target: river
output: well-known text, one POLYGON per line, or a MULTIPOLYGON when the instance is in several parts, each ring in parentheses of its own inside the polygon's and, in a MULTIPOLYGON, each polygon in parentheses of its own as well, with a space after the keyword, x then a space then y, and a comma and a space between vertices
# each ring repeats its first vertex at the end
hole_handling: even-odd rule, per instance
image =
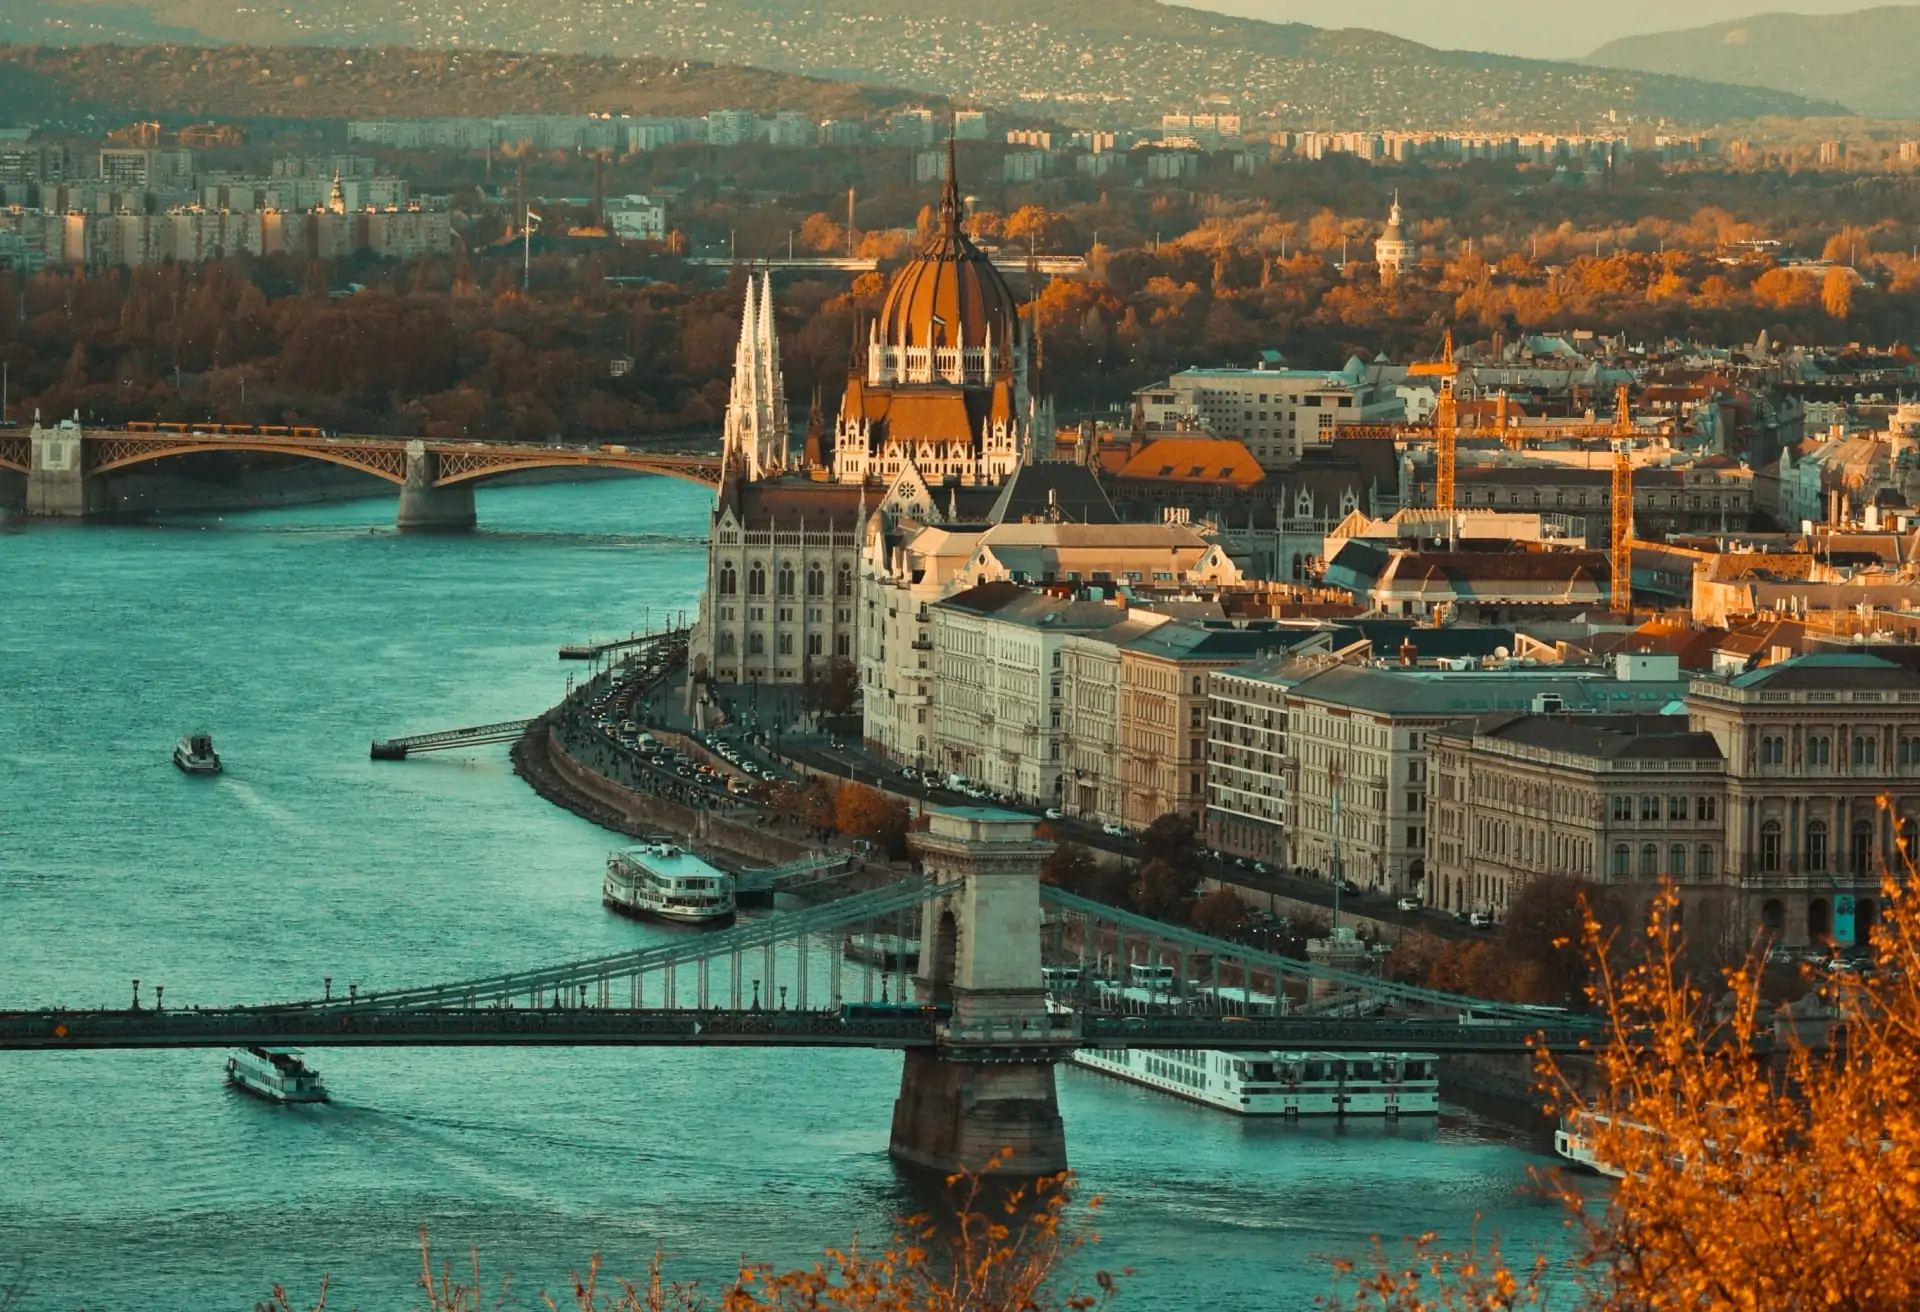
MULTIPOLYGON (((670 933, 607 915, 597 899, 608 834, 542 801, 511 774, 504 746, 392 764, 367 760, 369 739, 529 715, 558 700, 568 669, 554 658, 560 642, 624 632, 697 602, 709 492, 661 479, 482 490, 478 534, 452 538, 396 536, 391 502, 373 501, 117 526, 0 525, 0 1005, 123 1005, 135 977, 174 1006, 314 995, 328 975, 338 990, 461 977, 618 950, 670 933), (218 780, 186 779, 168 761, 176 736, 207 727, 228 764, 218 780)), ((638 1274, 659 1244, 673 1273, 714 1288, 741 1254, 792 1266, 919 1206, 885 1152, 900 1058, 867 1051, 321 1050, 314 1057, 337 1101, 323 1108, 273 1108, 225 1089, 217 1052, 0 1054, 0 1288, 19 1266, 30 1291, 22 1309, 248 1310, 277 1281, 310 1300, 327 1274, 330 1307, 413 1307, 419 1226, 459 1265, 476 1245, 488 1273, 510 1271, 525 1306, 600 1249, 612 1270, 638 1274)), ((1059 1088, 1071 1153, 1086 1189, 1103 1194, 1098 1264, 1134 1268, 1123 1306, 1304 1309, 1330 1287, 1333 1257, 1365 1257, 1372 1235, 1496 1230, 1523 1252, 1560 1234, 1559 1210, 1528 1195, 1528 1167, 1547 1164, 1538 1137, 1457 1107, 1429 1125, 1333 1127, 1253 1123, 1067 1068, 1059 1088)))

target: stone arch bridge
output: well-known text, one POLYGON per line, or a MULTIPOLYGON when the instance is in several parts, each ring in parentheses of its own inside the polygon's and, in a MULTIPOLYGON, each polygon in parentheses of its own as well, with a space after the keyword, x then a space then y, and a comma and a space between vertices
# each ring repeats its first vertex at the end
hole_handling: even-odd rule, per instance
POLYGON ((28 515, 80 519, 105 510, 104 478, 115 472, 187 454, 212 451, 267 453, 296 456, 358 470, 399 486, 398 527, 404 530, 462 531, 476 525, 473 486, 486 479, 525 470, 562 467, 624 469, 718 486, 720 455, 676 454, 631 450, 619 445, 582 446, 430 440, 374 436, 330 435, 314 428, 220 425, 145 425, 123 429, 87 429, 72 420, 44 426, 37 420, 29 430, 0 431, 0 467, 26 475, 28 515))

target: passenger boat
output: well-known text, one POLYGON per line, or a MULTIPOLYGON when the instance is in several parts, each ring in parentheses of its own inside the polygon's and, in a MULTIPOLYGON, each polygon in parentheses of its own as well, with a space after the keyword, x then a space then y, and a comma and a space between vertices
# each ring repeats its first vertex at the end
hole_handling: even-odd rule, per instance
MULTIPOLYGON (((1137 1050, 1122 1048, 1084 1048, 1071 1054, 1076 1065, 1241 1115, 1299 1117, 1387 1117, 1438 1114, 1437 1054, 1417 1052, 1338 1053, 1305 1051, 1137 1050)), ((1140 1015, 1170 1014, 1199 1002, 1209 1014, 1254 1018, 1287 1014, 1288 1000, 1245 987, 1196 988, 1183 997, 1175 992, 1171 967, 1129 965, 1126 984, 1105 980, 1091 981, 1090 993, 1100 1011, 1140 1015)), ((1071 967, 1042 967, 1049 994, 1082 988, 1081 971, 1071 967)), ((1049 1012, 1070 1012, 1070 1006, 1050 995, 1049 1012)))
POLYGON ((675 844, 653 843, 616 851, 609 856, 603 888, 603 903, 622 914, 673 923, 712 927, 732 924, 737 910, 734 876, 719 870, 675 844))
POLYGON ((1299 1117, 1394 1117, 1438 1114, 1437 1055, 1429 1053, 1231 1052, 1212 1050, 1146 1050, 1091 1048, 1074 1051, 1071 1061, 1080 1066, 1241 1115, 1299 1117))
MULTIPOLYGON (((1577 1169, 1618 1179, 1624 1178, 1625 1170, 1599 1156, 1594 1145, 1593 1132, 1595 1122, 1611 1124, 1609 1118, 1585 1112, 1577 1112, 1562 1118, 1554 1136, 1554 1147, 1557 1154, 1577 1169)), ((1624 1122, 1627 1128, 1643 1129, 1629 1122, 1624 1122)))
POLYGON ((329 1101, 329 1096, 318 1074, 302 1062, 298 1051, 257 1047, 237 1050, 228 1056, 225 1066, 228 1083, 267 1101, 285 1103, 321 1103, 329 1101))
POLYGON ((182 771, 191 775, 208 775, 222 773, 221 759, 213 746, 211 736, 204 733, 195 733, 181 738, 174 749, 173 758, 175 765, 182 771))

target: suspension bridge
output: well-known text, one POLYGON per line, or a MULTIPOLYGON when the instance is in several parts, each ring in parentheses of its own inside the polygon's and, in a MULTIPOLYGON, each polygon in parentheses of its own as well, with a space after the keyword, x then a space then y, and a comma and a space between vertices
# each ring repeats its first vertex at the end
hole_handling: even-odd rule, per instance
POLYGON ((929 813, 929 829, 912 840, 925 874, 809 908, 749 919, 727 930, 575 962, 457 981, 361 992, 250 1006, 142 1006, 137 992, 122 1009, 0 1009, 0 1051, 355 1046, 795 1046, 900 1049, 905 1062, 891 1148, 904 1161, 943 1170, 976 1164, 1009 1147, 1015 1169, 1042 1172, 1064 1168, 1067 1153, 1054 1093, 1053 1066, 1081 1047, 1519 1054, 1538 1044, 1566 1050, 1607 1041, 1604 1029, 1587 1019, 1453 995, 1288 958, 1146 918, 1039 884, 1037 870, 1050 845, 1037 839, 1030 816, 969 806, 929 813), (861 942, 919 941, 918 967, 909 976, 902 953, 857 952, 861 942), (1145 975, 1151 988, 1127 987, 1145 975))

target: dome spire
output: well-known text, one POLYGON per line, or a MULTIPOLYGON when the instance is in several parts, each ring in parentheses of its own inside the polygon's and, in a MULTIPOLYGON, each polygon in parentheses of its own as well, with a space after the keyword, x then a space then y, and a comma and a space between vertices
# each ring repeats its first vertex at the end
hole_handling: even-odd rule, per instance
POLYGON ((951 127, 947 144, 946 176, 938 212, 941 233, 948 236, 956 235, 960 232, 961 202, 957 182, 955 137, 951 127))

